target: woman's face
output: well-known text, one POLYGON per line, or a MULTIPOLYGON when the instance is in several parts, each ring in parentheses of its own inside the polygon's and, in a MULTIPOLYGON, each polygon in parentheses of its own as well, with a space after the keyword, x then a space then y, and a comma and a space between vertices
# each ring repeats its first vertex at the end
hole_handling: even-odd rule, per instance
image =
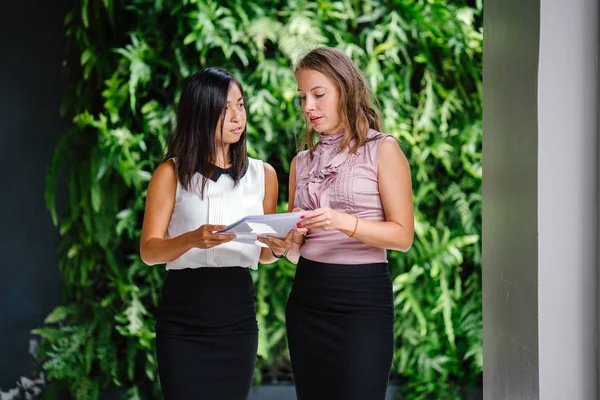
POLYGON ((334 134, 340 132, 344 127, 342 123, 339 111, 340 99, 339 89, 327 76, 315 70, 309 69, 300 69, 297 73, 298 90, 301 98, 301 102, 305 116, 317 132, 324 134, 334 134))
POLYGON ((217 125, 215 134, 217 147, 221 146, 221 125, 222 127, 222 137, 223 145, 227 145, 236 143, 240 140, 241 136, 245 129, 246 125, 246 111, 242 94, 238 85, 232 82, 228 91, 227 103, 222 115, 217 125))

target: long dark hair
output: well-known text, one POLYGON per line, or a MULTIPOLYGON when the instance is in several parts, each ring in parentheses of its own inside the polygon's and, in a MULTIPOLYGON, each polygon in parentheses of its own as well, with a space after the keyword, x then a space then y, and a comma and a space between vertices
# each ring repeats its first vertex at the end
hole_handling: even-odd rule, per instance
MULTIPOLYGON (((230 85, 236 84, 244 97, 244 93, 240 83, 233 75, 221 68, 207 68, 197 72, 187 79, 180 97, 177 112, 177 124, 169 143, 165 160, 175 158, 176 169, 179 181, 185 190, 191 190, 193 176, 197 171, 203 176, 200 191, 201 197, 204 197, 204 190, 208 179, 215 171, 216 151, 215 132, 220 118, 224 115, 230 85)), ((238 142, 230 145, 229 158, 232 163, 233 178, 237 186, 247 166, 247 154, 246 147, 247 133, 245 128, 238 142)), ((221 123, 221 140, 223 135, 221 123)))
MULTIPOLYGON (((354 152, 363 144, 370 140, 367 136, 369 129, 382 130, 381 119, 373 104, 370 88, 366 80, 352 60, 341 50, 329 47, 319 47, 306 54, 295 66, 295 73, 303 69, 308 69, 318 71, 333 81, 339 90, 340 98, 339 112, 343 123, 347 128, 340 146, 340 151, 345 149, 353 138, 357 141, 349 151, 354 152)), ((315 148, 314 138, 315 131, 305 117, 306 132, 303 145, 307 146, 311 154, 315 148)))

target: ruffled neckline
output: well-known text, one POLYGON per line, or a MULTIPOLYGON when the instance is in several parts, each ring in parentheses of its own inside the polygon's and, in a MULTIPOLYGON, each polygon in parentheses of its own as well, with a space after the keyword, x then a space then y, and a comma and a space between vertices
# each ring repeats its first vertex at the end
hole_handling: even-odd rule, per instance
POLYGON ((339 132, 339 133, 327 135, 321 135, 314 152, 312 160, 310 161, 308 171, 312 178, 311 182, 321 182, 325 177, 336 173, 341 164, 346 160, 348 153, 344 151, 340 151, 339 147, 344 135, 344 131, 339 132))
POLYGON ((333 134, 321 134, 319 138, 319 142, 317 143, 317 147, 321 146, 323 147, 327 147, 335 145, 339 147, 339 145, 341 142, 345 132, 345 130, 341 130, 343 131, 333 134))
MULTIPOLYGON (((296 196, 296 200, 307 209, 313 209, 329 206, 328 196, 322 196, 341 174, 344 169, 352 168, 357 159, 359 152, 354 153, 350 153, 349 149, 355 143, 354 139, 350 141, 347 148, 340 150, 340 145, 344 137, 345 130, 332 135, 321 135, 320 139, 316 146, 312 157, 306 153, 306 167, 305 172, 298 176, 296 196)), ((369 137, 372 137, 375 131, 369 130, 369 137)))

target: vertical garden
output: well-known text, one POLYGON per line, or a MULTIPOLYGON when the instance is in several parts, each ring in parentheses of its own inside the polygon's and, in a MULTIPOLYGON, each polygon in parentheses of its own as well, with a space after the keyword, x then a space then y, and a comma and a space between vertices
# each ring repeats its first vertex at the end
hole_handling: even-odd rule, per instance
MULTIPOLYGON (((45 392, 49 398, 97 399, 102 390, 117 388, 126 399, 160 398, 154 343, 154 313, 166 271, 161 267, 144 265, 139 256, 138 248, 147 184, 165 149, 168 136, 173 127, 177 99, 185 77, 205 66, 222 66, 241 80, 247 95, 249 155, 269 162, 276 168, 280 182, 280 211, 287 209, 287 175, 303 125, 292 66, 295 59, 312 47, 326 45, 341 48, 360 66, 377 97, 386 132, 398 138, 412 168, 415 214, 415 243, 408 253, 388 252, 394 285, 396 317, 396 346, 391 379, 401 386, 404 398, 458 399, 462 388, 480 385, 482 366, 481 247, 481 144, 482 0, 321 0, 317 1, 289 0, 81 0, 74 1, 65 21, 69 60, 69 86, 61 112, 73 123, 58 144, 47 178, 46 202, 61 235, 59 248, 63 295, 61 303, 35 332, 44 338, 37 356, 49 382, 45 392), (66 177, 69 190, 65 207, 54 206, 58 177, 66 177)), ((256 384, 286 383, 291 379, 284 327, 284 306, 295 270, 286 260, 262 266, 254 273, 260 334, 256 384)))

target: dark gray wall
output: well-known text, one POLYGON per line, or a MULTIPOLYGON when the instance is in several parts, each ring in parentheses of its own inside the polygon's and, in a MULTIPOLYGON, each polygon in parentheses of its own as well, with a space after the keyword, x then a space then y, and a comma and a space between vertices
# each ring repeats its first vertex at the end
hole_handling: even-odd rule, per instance
POLYGON ((0 204, 2 219, 0 234, 0 250, 2 261, 0 269, 0 389, 14 388, 17 378, 31 375, 33 363, 29 351, 30 330, 41 325, 46 314, 59 302, 60 284, 57 266, 56 246, 58 235, 46 210, 44 199, 45 176, 57 139, 67 125, 59 115, 59 105, 64 92, 65 80, 62 70, 64 49, 63 21, 67 6, 67 0, 40 1, 21 1, 3 2, 0 15, 0 163, 2 174, 0 204))
POLYGON ((483 286, 484 354, 484 396, 485 400, 510 399, 524 399, 531 400, 539 398, 538 329, 538 247, 537 142, 538 138, 537 113, 537 78, 540 6, 539 0, 485 0, 484 7, 483 128, 483 286))

